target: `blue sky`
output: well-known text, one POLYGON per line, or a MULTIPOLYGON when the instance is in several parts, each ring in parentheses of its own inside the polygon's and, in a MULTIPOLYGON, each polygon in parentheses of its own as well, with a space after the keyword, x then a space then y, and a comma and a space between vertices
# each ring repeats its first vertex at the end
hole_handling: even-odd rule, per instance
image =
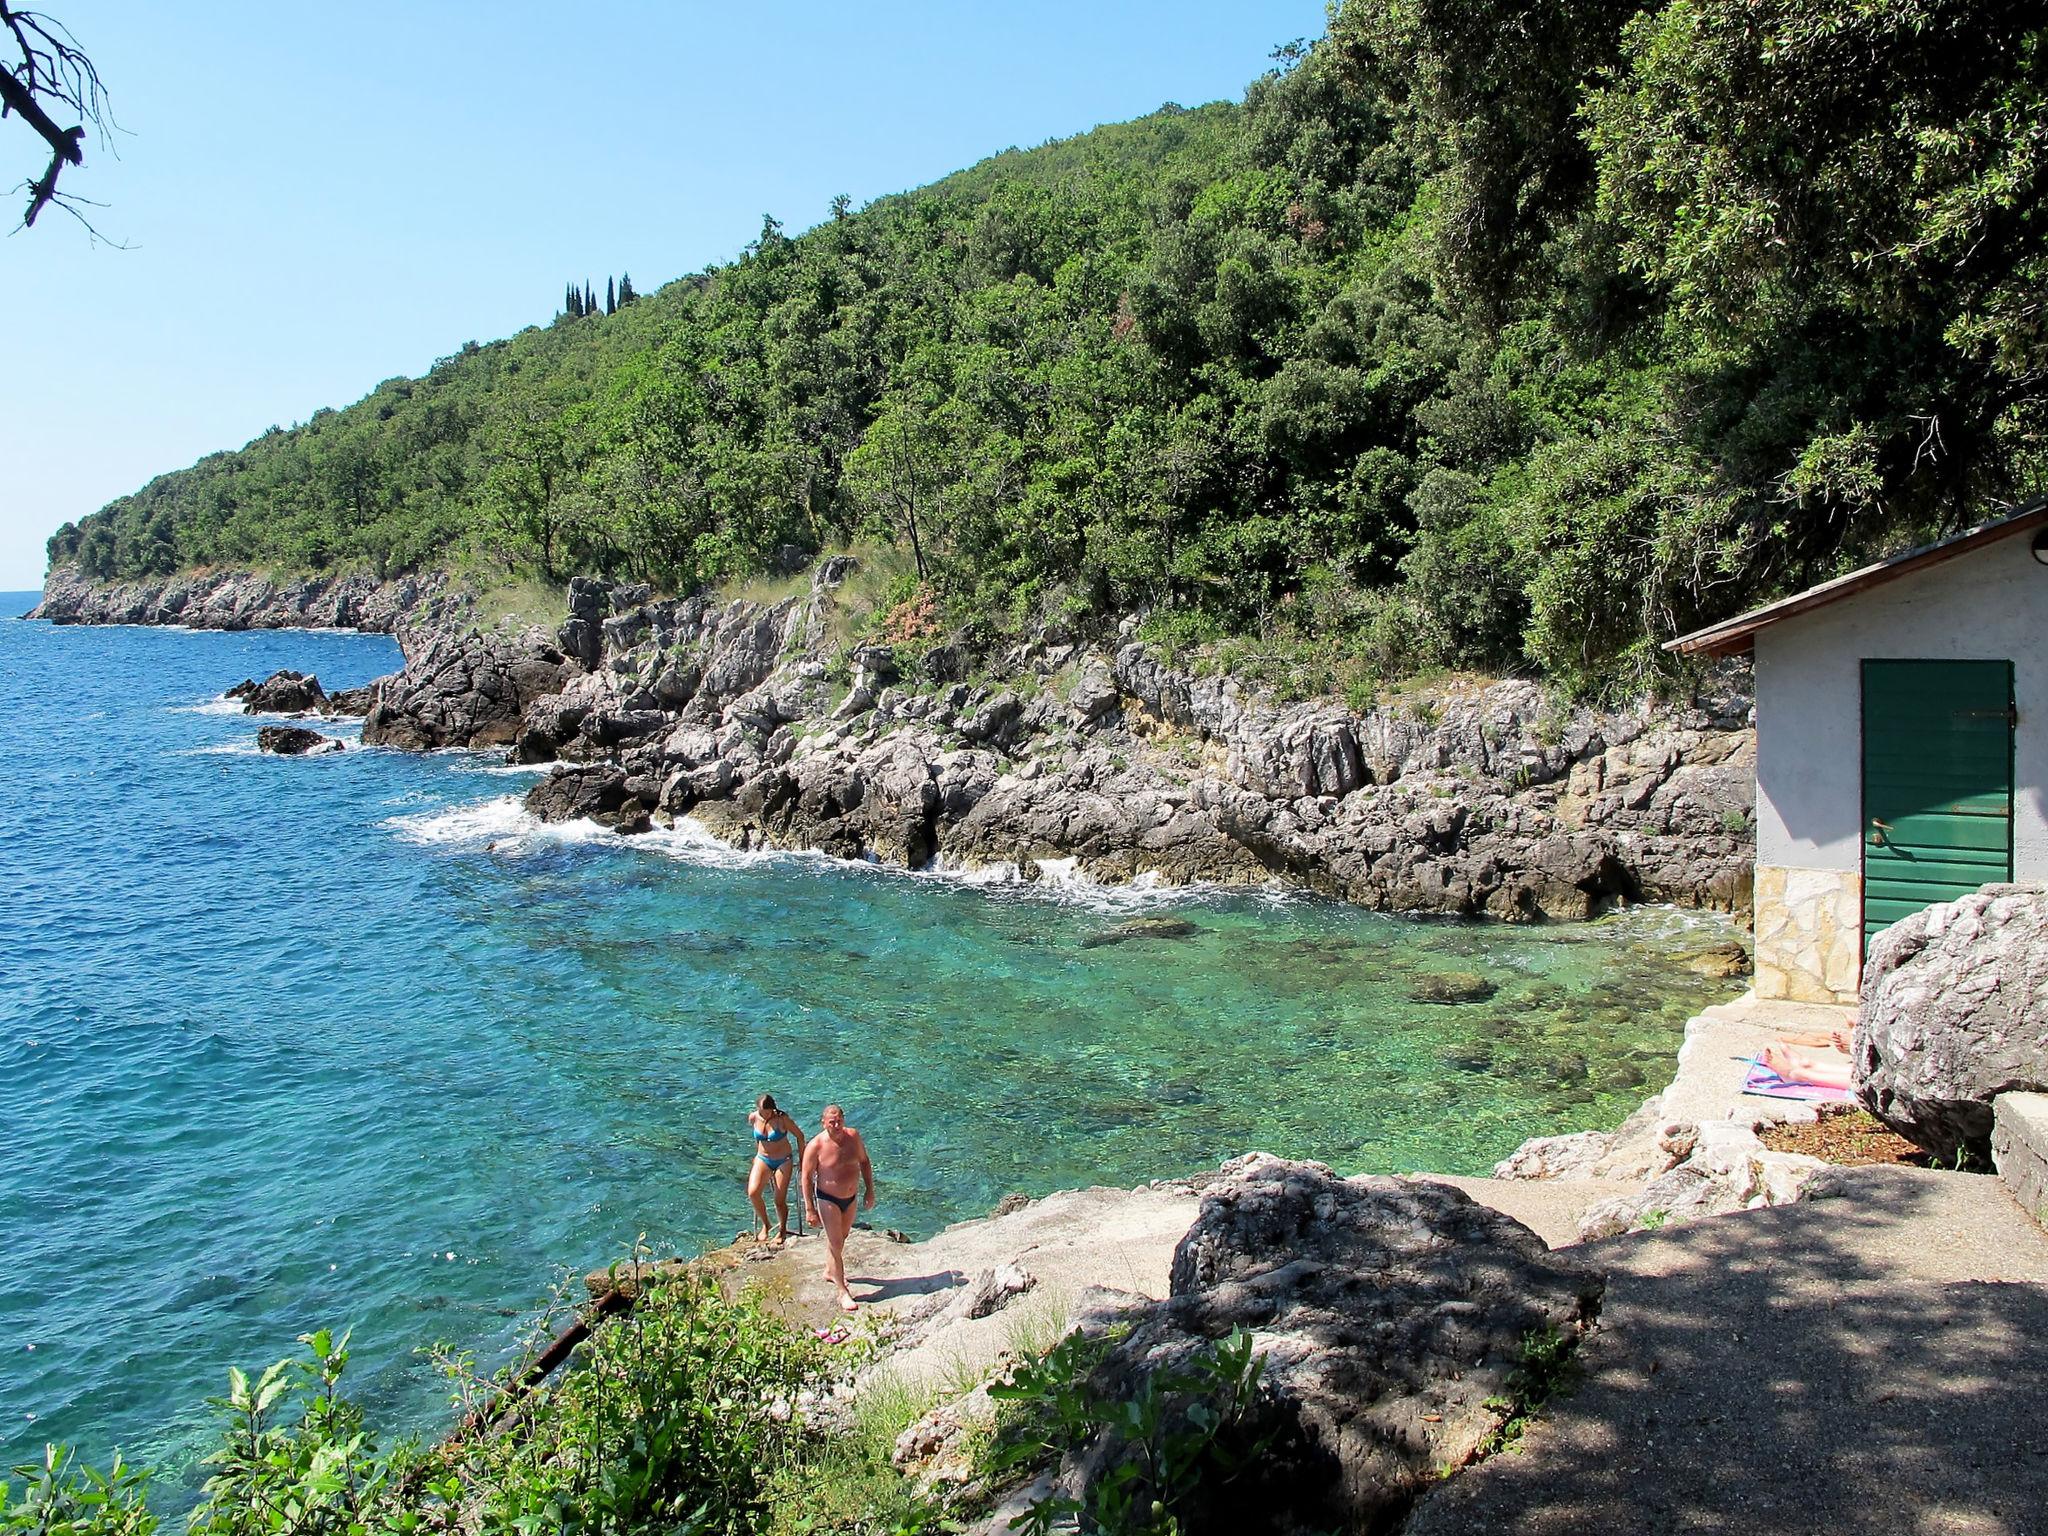
MULTIPOLYGON (((124 250, 95 245, 56 210, 0 243, 0 275, 10 293, 0 400, 0 590, 40 586, 47 534, 159 473, 359 397, 385 377, 417 373, 467 340, 489 340, 548 319, 568 279, 628 271, 642 291, 737 253, 771 212, 794 232, 819 220, 839 191, 859 202, 924 183, 1011 145, 1027 146, 1156 109, 1239 96, 1278 44, 1322 31, 1321 0, 1137 0, 1121 3, 639 4, 587 9, 522 3, 326 5, 45 0, 99 65, 124 133, 64 179, 67 189, 106 204, 92 217, 124 250)), ((15 120, 0 122, 0 186, 41 170, 40 142, 15 120)), ((19 198, 0 207, 8 226, 19 220, 19 198)))

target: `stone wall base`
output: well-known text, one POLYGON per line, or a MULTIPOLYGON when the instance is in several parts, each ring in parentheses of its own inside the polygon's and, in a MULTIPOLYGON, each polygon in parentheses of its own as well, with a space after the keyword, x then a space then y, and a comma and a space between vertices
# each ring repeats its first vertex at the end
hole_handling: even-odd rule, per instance
POLYGON ((1755 987, 1758 998, 1820 1004, 1853 1005, 1857 1000, 1861 961, 1862 885, 1861 872, 1758 865, 1754 876, 1755 987))

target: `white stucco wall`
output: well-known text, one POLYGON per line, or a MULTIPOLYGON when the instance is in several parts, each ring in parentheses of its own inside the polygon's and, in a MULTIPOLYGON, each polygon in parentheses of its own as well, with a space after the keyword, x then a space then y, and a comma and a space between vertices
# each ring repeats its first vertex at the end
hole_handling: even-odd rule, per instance
POLYGON ((1754 642, 1757 730, 1757 864, 1819 870, 1857 871, 1861 867, 1860 662, 1865 659, 2011 660, 2018 717, 2015 746, 2014 878, 2048 879, 2048 568, 2031 558, 2029 534, 2022 533, 1761 631, 1754 642))

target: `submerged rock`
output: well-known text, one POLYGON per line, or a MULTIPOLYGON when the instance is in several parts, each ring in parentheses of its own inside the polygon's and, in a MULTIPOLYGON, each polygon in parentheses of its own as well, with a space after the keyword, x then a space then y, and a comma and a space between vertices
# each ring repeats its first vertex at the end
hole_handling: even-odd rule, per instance
POLYGON ((1994 884, 1954 902, 1932 906, 1885 929, 1870 942, 1852 1051, 1853 1070, 1863 1104, 1897 1132, 1946 1161, 1964 1152, 1988 1160, 1993 1122, 1992 1099, 2001 1092, 2048 1090, 2048 885, 1994 884))
POLYGON ((343 751, 346 743, 302 727, 272 725, 259 728, 258 745, 262 752, 288 756, 343 751))
POLYGON ((1751 974, 1752 963, 1749 951, 1739 941, 1730 940, 1681 956, 1677 962, 1686 969, 1709 979, 1737 979, 1751 974))
POLYGON ((1432 1004, 1463 1004, 1490 1000, 1498 991, 1498 985, 1479 973, 1460 971, 1427 974, 1418 977, 1409 990, 1410 1000, 1432 1004))
POLYGON ((1132 919, 1089 935, 1082 940, 1082 948, 1094 948, 1136 941, 1159 940, 1185 940, 1201 932, 1198 925, 1186 919, 1147 917, 1132 919))

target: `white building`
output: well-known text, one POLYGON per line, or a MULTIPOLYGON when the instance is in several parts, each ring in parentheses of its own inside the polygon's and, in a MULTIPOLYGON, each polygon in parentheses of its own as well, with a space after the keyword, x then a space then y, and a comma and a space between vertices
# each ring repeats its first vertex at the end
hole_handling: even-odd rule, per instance
POLYGON ((1706 656, 1754 655, 1757 737, 1755 916, 1756 988, 1760 997, 1853 1004, 1868 936, 1911 912, 1994 881, 2048 878, 2048 499, 1995 522, 1869 567, 1669 643, 1671 650, 1706 656))

